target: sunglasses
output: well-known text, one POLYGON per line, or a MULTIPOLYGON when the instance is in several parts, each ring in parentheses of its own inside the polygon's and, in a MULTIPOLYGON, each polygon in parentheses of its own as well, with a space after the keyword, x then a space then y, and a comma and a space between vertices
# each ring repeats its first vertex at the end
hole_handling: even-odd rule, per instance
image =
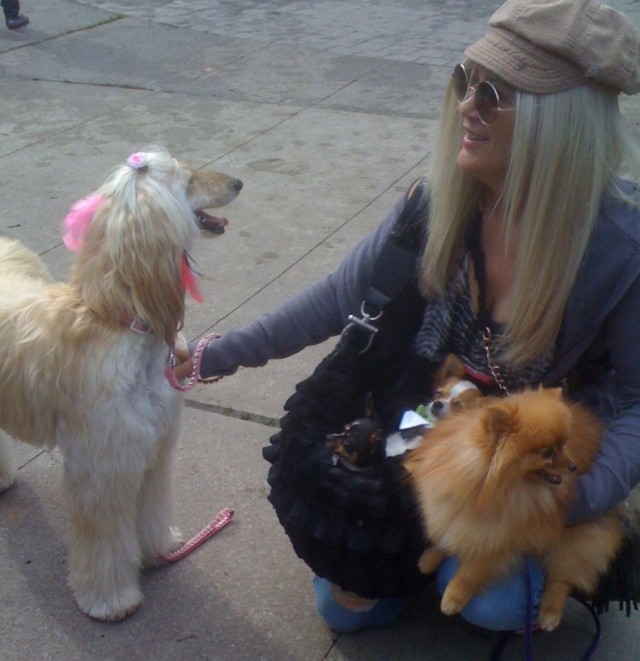
POLYGON ((498 91, 494 84, 488 81, 479 82, 475 70, 467 71, 463 64, 458 64, 454 69, 451 79, 453 91, 459 103, 461 103, 466 100, 471 92, 474 92, 474 102, 480 121, 485 125, 491 125, 495 120, 499 111, 507 111, 514 110, 514 107, 504 108, 500 106, 501 99, 498 91))

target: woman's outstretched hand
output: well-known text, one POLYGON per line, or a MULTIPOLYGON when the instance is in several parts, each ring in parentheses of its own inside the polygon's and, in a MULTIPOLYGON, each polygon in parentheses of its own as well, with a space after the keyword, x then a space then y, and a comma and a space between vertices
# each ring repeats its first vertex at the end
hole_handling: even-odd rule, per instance
POLYGON ((189 346, 186 340, 182 334, 178 333, 174 349, 174 354, 176 363, 173 370, 178 379, 183 379, 190 376, 193 368, 193 363, 192 356, 189 350, 189 346))

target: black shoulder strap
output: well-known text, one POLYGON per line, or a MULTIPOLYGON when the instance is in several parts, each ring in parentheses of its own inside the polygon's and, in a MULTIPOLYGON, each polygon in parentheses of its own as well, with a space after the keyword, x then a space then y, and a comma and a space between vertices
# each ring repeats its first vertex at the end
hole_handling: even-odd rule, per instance
POLYGON ((371 285, 365 297, 365 309, 373 316, 381 312, 385 305, 396 297, 409 280, 415 275, 416 257, 421 245, 421 231, 424 227, 422 221, 424 209, 426 183, 424 179, 418 179, 410 188, 406 201, 395 227, 377 259, 374 267, 371 285))
POLYGON ((373 323, 381 317, 384 307, 398 295, 409 281, 415 276, 417 255, 421 247, 424 225, 423 221, 426 201, 426 181, 420 178, 411 185, 403 208, 397 222, 374 265, 371 284, 361 305, 361 317, 349 316, 349 324, 345 329, 356 327, 366 331, 368 341, 362 352, 367 350, 378 328, 373 323))

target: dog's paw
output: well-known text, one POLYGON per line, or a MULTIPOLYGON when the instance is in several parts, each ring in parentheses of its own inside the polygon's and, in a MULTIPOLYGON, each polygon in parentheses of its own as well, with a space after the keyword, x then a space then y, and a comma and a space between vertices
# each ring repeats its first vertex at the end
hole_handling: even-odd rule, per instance
POLYGON ((454 615, 460 612, 464 607, 465 603, 459 601, 451 598, 443 597, 441 601, 440 608, 442 613, 449 616, 454 615))
POLYGON ((5 470, 0 468, 0 493, 8 489, 15 481, 17 472, 13 470, 9 469, 5 470))
POLYGON ((4 491, 10 487, 15 481, 17 473, 17 467, 13 458, 11 451, 9 438, 5 432, 0 429, 0 492, 4 491))
POLYGON ((133 587, 112 595, 105 599, 94 600, 76 594, 76 600, 81 610, 91 618, 96 620, 113 622, 122 620, 137 610, 143 600, 143 594, 137 587, 133 587))
POLYGON ((179 528, 173 526, 169 526, 167 540, 162 544, 160 549, 155 548, 147 552, 143 552, 142 559, 142 565, 144 569, 153 569, 165 565, 164 557, 181 547, 184 541, 184 537, 179 528))
POLYGON ((558 612, 550 609, 541 609, 538 615, 538 619, 537 621, 539 626, 542 630, 550 632, 557 628, 561 621, 562 617, 562 612, 558 612))
POLYGON ((458 588, 450 582, 443 594, 440 605, 441 612, 446 615, 453 615, 459 613, 467 604, 473 596, 458 588))
POLYGON ((430 547, 423 552, 418 563, 418 568, 422 574, 430 574, 436 571, 441 565, 444 560, 444 554, 435 547, 430 547))

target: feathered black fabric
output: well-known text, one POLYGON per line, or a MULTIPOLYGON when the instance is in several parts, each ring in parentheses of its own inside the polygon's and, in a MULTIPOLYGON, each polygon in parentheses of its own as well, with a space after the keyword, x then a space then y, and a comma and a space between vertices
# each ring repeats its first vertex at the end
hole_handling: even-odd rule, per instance
MULTIPOLYGON (((417 570, 417 562, 425 544, 416 504, 399 457, 388 458, 356 472, 332 461, 332 454, 325 446, 326 435, 340 430, 347 423, 363 415, 367 393, 372 392, 376 409, 388 425, 398 418, 398 403, 406 398, 385 397, 379 379, 369 381, 363 357, 358 354, 360 336, 355 332, 346 334, 333 352, 317 367, 312 376, 298 385, 294 394, 285 405, 286 414, 281 422, 281 431, 271 439, 272 446, 265 449, 265 458, 272 462, 268 478, 271 489, 269 498, 297 553, 317 575, 365 597, 399 596, 408 594, 424 585, 425 579, 417 570)), ((400 371, 403 378, 408 377, 396 362, 389 371, 400 371)))

